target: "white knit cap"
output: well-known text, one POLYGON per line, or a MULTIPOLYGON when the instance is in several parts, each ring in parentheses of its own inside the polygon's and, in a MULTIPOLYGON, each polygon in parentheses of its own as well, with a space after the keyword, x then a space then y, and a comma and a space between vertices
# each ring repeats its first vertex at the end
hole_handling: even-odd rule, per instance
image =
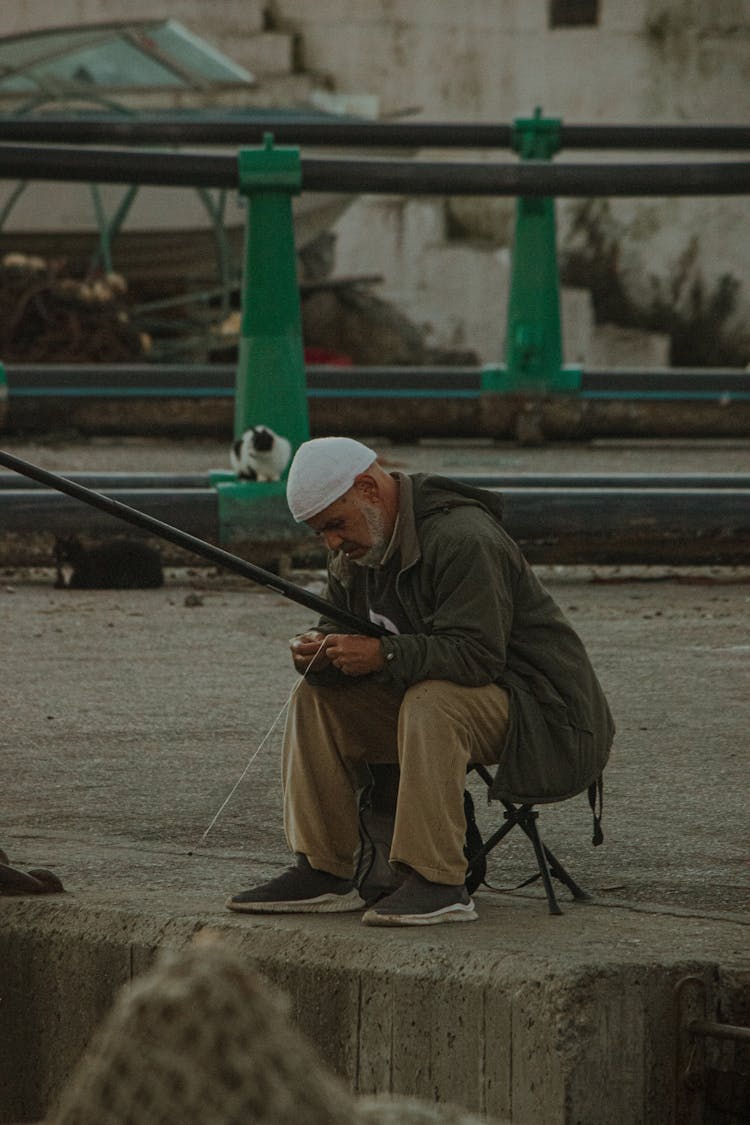
POLYGON ((313 439, 301 445, 295 455, 288 473, 287 488, 287 503, 296 522, 306 521, 322 511, 349 490, 359 474, 366 471, 378 457, 374 451, 358 441, 344 437, 327 437, 313 439))

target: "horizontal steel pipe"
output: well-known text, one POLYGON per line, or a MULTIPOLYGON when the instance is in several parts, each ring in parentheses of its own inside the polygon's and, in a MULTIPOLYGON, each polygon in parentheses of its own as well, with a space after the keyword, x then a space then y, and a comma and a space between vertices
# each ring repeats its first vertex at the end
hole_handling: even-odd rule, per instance
POLYGON ((351 120, 332 121, 309 115, 275 115, 271 111, 260 117, 243 119, 241 112, 213 113, 204 111, 198 119, 186 119, 184 114, 148 113, 126 118, 122 115, 88 114, 84 117, 60 114, 38 115, 23 117, 0 115, 0 141, 35 142, 74 144, 102 144, 229 145, 237 147, 260 145, 269 131, 278 145, 329 146, 341 148, 511 148, 513 128, 508 124, 469 123, 465 124, 408 122, 379 122, 351 120))
POLYGON ((532 488, 526 489, 503 489, 506 525, 532 564, 647 565, 746 565, 750 540, 750 491, 746 489, 724 490, 703 490, 575 489, 532 488))
POLYGON ((560 140, 561 148, 587 149, 630 150, 636 151, 640 149, 655 151, 680 150, 745 150, 750 148, 750 128, 746 125, 592 125, 573 125, 562 122, 560 129, 560 140))
MULTIPOLYGON (((325 158, 302 158, 302 189, 337 192, 404 194, 542 196, 671 196, 747 194, 750 189, 750 162, 615 164, 591 165, 532 162, 503 164, 325 158)), ((60 146, 38 146, 0 145, 0 178, 64 181, 134 183, 151 185, 238 188, 238 166, 236 156, 191 154, 142 150, 71 149, 60 146)))
POLYGON ((750 193, 750 163, 742 161, 717 163, 581 164, 550 164, 532 161, 518 164, 485 164, 414 161, 410 162, 332 159, 302 159, 302 184, 308 190, 419 195, 471 195, 540 197, 679 196, 743 194, 750 193))
POLYGON ((16 364, 11 362, 5 365, 9 394, 45 393, 59 391, 72 391, 84 393, 98 389, 124 388, 141 389, 182 387, 189 389, 235 388, 236 366, 228 364, 159 364, 137 363, 107 364, 16 364))
MULTIPOLYGON (((237 368, 229 364, 16 365, 11 363, 6 367, 9 395, 13 398, 59 395, 148 394, 152 396, 234 394, 237 368)), ((386 366, 344 367, 336 365, 312 365, 307 368, 308 395, 364 393, 375 396, 413 391, 438 397, 445 392, 479 395, 482 384, 482 368, 467 366, 386 366)), ((629 395, 636 394, 717 395, 750 394, 750 371, 738 369, 690 369, 669 368, 645 370, 603 369, 582 371, 581 395, 629 395)))
POLYGON ((714 370, 706 369, 655 368, 642 370, 598 369, 586 369, 582 370, 581 389, 582 394, 607 393, 611 394, 640 393, 647 394, 674 393, 687 395, 701 393, 721 393, 750 394, 750 371, 734 368, 714 370))
MULTIPOLYGON (((491 489, 550 488, 558 490, 587 488, 604 489, 692 489, 750 489, 750 473, 683 473, 677 474, 603 473, 496 473, 450 474, 451 478, 476 487, 491 489)), ((63 474, 67 479, 91 489, 101 490, 110 496, 113 492, 150 489, 165 491, 189 489, 207 489, 211 487, 210 473, 185 473, 100 471, 96 472, 67 472, 63 474)), ((14 473, 0 472, 0 491, 11 490, 42 489, 42 484, 14 473)), ((441 472, 437 461, 434 472, 441 472)))
MULTIPOLYGON (((750 489, 644 489, 527 487, 503 489, 506 526, 533 564, 560 563, 598 565, 746 565, 750 543, 750 489)), ((116 525, 108 514, 82 506, 70 497, 46 490, 0 490, 0 536, 42 532, 60 535, 79 532, 116 535, 116 525)), ((189 534, 216 541, 218 533, 217 499, 213 490, 186 490, 176 491, 124 490, 110 493, 111 498, 177 526, 189 534)), ((263 541, 263 532, 249 504, 246 542, 263 541)), ((299 545, 305 543, 305 529, 299 529, 299 545)), ((288 535, 297 536, 294 527, 288 535)))
POLYGON ((550 489, 557 491, 572 489, 620 490, 679 490, 744 489, 750 491, 750 473, 725 474, 721 473, 644 474, 638 473, 498 473, 450 474, 453 478, 476 487, 505 491, 525 488, 550 489))
MULTIPOLYGON (((188 489, 204 490, 211 487, 209 473, 190 473, 176 474, 157 472, 131 472, 101 471, 99 472, 67 472, 63 474, 66 478, 87 488, 104 491, 107 495, 112 490, 155 490, 168 491, 188 489)), ((0 472, 0 491, 9 490, 39 490, 45 488, 40 482, 20 476, 16 473, 0 472)))
MULTIPOLYGON (((146 364, 96 365, 10 365, 6 368, 9 393, 13 398, 44 396, 50 394, 79 395, 148 393, 153 396, 165 394, 185 394, 208 395, 214 393, 235 392, 236 367, 232 365, 146 364)), ((444 390, 470 391, 479 394, 482 370, 475 367, 382 367, 344 368, 332 365, 307 368, 308 392, 312 394, 328 391, 363 391, 379 393, 408 388, 434 392, 437 396, 444 390)))
MULTIPOLYGON (((328 120, 311 115, 276 115, 270 110, 257 119, 244 119, 240 111, 203 111, 198 118, 179 112, 144 112, 135 117, 104 113, 68 114, 0 115, 0 141, 70 144, 185 144, 238 146, 260 144, 267 131, 273 133, 276 143, 312 146, 466 149, 511 148, 514 125, 479 122, 452 123, 328 120)), ((750 128, 745 125, 573 125, 562 123, 560 127, 561 148, 625 150, 750 150, 750 128)))
MULTIPOLYGON (((0 536, 6 533, 43 532, 55 535, 80 534, 103 534, 116 535, 122 533, 122 525, 107 512, 83 504, 74 498, 46 488, 0 489, 0 536)), ((104 494, 110 499, 137 509, 157 520, 178 525, 184 532, 202 539, 217 540, 219 528, 217 495, 215 490, 207 488, 163 489, 118 489, 104 494)))
POLYGON ((729 1040, 739 1043, 750 1044, 750 1027, 730 1024, 704 1019, 695 1019, 688 1026, 688 1030, 691 1036, 729 1040))
POLYGON ((22 146, 0 145, 0 179, 51 180, 57 182, 136 183, 146 185, 227 188, 237 188, 239 184, 238 163, 235 155, 211 155, 133 150, 93 149, 82 150, 60 146, 22 146))
POLYGON ((111 364, 32 364, 8 362, 5 367, 10 393, 18 393, 41 388, 53 390, 91 386, 138 386, 183 384, 187 386, 221 385, 233 386, 237 367, 230 364, 165 364, 133 363, 111 364))

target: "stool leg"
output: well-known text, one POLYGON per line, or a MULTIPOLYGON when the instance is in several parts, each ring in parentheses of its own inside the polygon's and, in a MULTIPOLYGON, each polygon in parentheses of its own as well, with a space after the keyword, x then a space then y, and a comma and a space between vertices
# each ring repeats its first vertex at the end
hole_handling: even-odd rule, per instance
POLYGON ((548 902, 549 913, 553 915, 561 915, 562 911, 559 906, 551 880, 546 854, 538 833, 536 822, 538 813, 524 808, 524 815, 518 822, 527 836, 531 839, 548 902))
POLYGON ((551 875, 556 878, 566 886, 571 892, 574 898, 579 901, 592 901, 591 896, 580 887, 546 845, 542 844, 546 856, 548 861, 551 875))
POLYGON ((494 833, 493 833, 472 858, 472 868, 480 860, 488 855, 491 850, 507 835, 514 826, 515 821, 509 821, 494 833))

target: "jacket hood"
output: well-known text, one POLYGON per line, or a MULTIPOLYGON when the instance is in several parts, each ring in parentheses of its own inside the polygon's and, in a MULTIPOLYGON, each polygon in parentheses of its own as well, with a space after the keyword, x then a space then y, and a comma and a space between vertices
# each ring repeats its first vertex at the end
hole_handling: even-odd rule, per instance
MULTIPOLYGON (((498 523, 502 523, 502 498, 499 494, 465 484, 443 476, 423 473, 419 474, 394 473, 401 483, 402 489, 401 508, 403 521, 401 526, 403 566, 412 566, 421 556, 418 527, 432 516, 443 514, 450 509, 463 506, 480 507, 489 513, 498 523)), ((346 587, 350 585, 355 566, 339 553, 330 553, 328 563, 331 574, 346 587)))
POLYGON ((502 522, 503 504, 502 496, 498 493, 466 484, 448 477, 423 473, 412 475, 415 518, 419 521, 439 512, 443 512, 450 508, 467 505, 483 507, 497 522, 502 522))

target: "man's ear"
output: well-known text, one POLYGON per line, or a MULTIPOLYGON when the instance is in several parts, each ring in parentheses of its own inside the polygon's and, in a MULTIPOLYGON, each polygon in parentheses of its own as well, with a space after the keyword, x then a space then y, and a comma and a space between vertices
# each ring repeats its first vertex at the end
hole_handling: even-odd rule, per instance
POLYGON ((367 500, 370 504, 377 503, 380 499, 380 490, 377 482, 374 476, 368 472, 364 472, 357 475, 355 478, 353 487, 355 488, 360 498, 367 500))

